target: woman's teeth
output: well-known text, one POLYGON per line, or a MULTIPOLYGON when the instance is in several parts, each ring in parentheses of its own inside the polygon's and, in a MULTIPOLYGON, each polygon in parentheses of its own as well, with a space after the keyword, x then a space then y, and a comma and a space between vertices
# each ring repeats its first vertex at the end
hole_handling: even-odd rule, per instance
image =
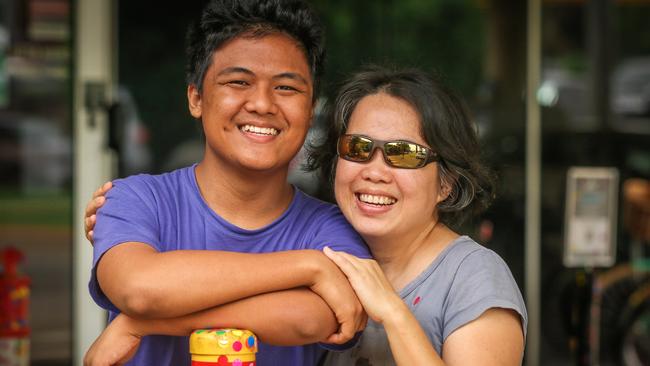
POLYGON ((359 196, 359 200, 365 203, 367 203, 379 205, 390 205, 395 203, 396 199, 384 196, 380 196, 367 194, 360 194, 359 196))
POLYGON ((277 130, 273 128, 264 128, 258 127, 251 125, 245 125, 240 128, 244 132, 251 132, 257 134, 266 135, 270 135, 274 136, 278 134, 278 130, 277 130))

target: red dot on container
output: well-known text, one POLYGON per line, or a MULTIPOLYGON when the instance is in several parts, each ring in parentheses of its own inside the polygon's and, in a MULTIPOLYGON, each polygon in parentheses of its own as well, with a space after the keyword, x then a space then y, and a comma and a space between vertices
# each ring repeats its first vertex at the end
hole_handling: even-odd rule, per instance
POLYGON ((228 360, 227 356, 223 355, 219 356, 217 363, 220 366, 228 366, 228 360))
POLYGON ((419 304, 421 301, 421 297, 419 296, 414 299, 413 304, 414 306, 419 304))
POLYGON ((242 349, 242 345, 240 341, 237 341, 233 343, 233 346, 232 346, 235 351, 238 352, 242 349))

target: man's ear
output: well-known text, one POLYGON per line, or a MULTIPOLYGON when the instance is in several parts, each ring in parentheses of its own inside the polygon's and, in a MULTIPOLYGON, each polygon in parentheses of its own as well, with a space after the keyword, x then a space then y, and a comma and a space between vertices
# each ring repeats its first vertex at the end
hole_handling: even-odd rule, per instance
POLYGON ((316 118, 318 117, 319 113, 323 113, 324 111, 324 103, 319 99, 315 99, 317 100, 312 101, 310 112, 310 123, 309 127, 312 127, 316 122, 316 118))
POLYGON ((310 129, 314 124, 315 123, 314 119, 316 115, 315 108, 316 110, 316 106, 315 105, 311 108, 310 112, 309 125, 310 129))
POLYGON ((187 88, 188 107, 191 115, 196 119, 200 119, 202 115, 202 101, 201 94, 197 87, 193 84, 189 84, 187 88))

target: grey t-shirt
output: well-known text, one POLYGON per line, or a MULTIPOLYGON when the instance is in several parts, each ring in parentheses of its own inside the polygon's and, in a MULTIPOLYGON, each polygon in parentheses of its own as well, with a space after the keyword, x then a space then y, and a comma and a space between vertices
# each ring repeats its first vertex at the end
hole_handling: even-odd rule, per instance
MULTIPOLYGON (((491 308, 503 308, 515 310, 521 317, 524 334, 527 326, 527 315, 524 302, 518 287, 507 265, 495 252, 480 245, 467 236, 461 236, 452 243, 416 278, 401 291, 400 295, 420 324, 437 352, 441 355, 442 344, 453 331, 479 317, 482 313, 491 308)), ((381 325, 369 320, 368 325, 356 346, 344 352, 329 352, 324 365, 331 366, 374 366, 395 365, 386 334, 381 325)))

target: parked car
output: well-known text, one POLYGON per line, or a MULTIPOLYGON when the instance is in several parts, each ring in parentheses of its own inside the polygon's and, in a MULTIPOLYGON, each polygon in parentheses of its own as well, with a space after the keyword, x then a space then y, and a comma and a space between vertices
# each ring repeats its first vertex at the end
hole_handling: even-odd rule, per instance
POLYGON ((60 129, 58 122, 40 117, 14 113, 2 112, 0 116, 0 185, 11 186, 19 185, 23 190, 59 190, 64 188, 66 184, 71 183, 72 165, 72 145, 70 136, 60 129))

